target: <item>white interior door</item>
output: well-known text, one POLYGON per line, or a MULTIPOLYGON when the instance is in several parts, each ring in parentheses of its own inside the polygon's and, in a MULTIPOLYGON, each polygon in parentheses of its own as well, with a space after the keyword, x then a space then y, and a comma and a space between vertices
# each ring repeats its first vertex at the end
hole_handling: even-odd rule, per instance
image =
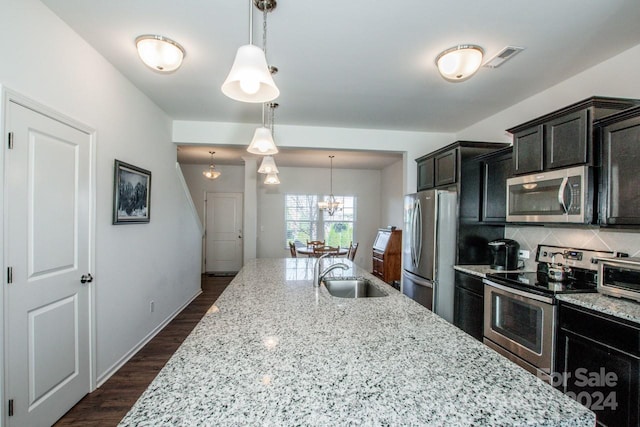
POLYGON ((7 205, 7 267, 11 269, 12 280, 6 284, 5 350, 6 396, 10 401, 7 422, 11 426, 50 426, 90 390, 89 283, 81 283, 81 275, 89 275, 90 251, 90 153, 91 135, 10 101, 7 110, 7 130, 13 134, 13 148, 6 150, 7 205))
POLYGON ((242 266, 243 200, 242 193, 207 193, 205 201, 206 209, 205 269, 208 272, 238 272, 242 266))

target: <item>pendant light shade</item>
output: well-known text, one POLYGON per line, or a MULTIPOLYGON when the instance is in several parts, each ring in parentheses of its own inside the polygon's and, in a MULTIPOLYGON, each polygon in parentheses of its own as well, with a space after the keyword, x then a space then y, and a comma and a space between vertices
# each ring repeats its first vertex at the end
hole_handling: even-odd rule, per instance
POLYGON ((250 44, 239 47, 232 68, 221 88, 222 92, 227 96, 235 100, 251 103, 262 103, 271 101, 278 97, 280 92, 276 86, 268 66, 265 55, 263 50, 256 46, 250 44))
POLYGON ((211 160, 210 164, 209 169, 203 171, 203 176, 208 179, 213 180, 217 178, 221 175, 221 172, 215 170, 215 166, 213 163, 213 157, 214 151, 208 151, 211 155, 211 160))
POLYGON ((265 184, 271 185, 280 184, 280 181, 277 174, 275 173, 269 173, 266 177, 264 183, 265 184))
POLYGON ((437 56, 436 63, 441 76, 446 80, 452 82, 459 82, 464 81, 474 75, 480 67, 483 58, 484 52, 482 48, 476 45, 459 45, 444 51, 437 56))
POLYGON ((136 45, 139 57, 148 67, 156 71, 167 73, 177 70, 181 65, 185 54, 185 50, 181 45, 174 41, 165 37, 157 35, 142 35, 136 38, 136 45))
POLYGON ((263 127, 258 127, 255 132, 252 140, 247 150, 249 153, 261 155, 270 155, 277 154, 278 150, 274 142, 270 129, 263 127))
POLYGON ((260 166, 258 170, 258 173, 266 174, 275 173, 279 173, 279 171, 277 167, 274 159, 273 156, 269 155, 264 157, 260 166))

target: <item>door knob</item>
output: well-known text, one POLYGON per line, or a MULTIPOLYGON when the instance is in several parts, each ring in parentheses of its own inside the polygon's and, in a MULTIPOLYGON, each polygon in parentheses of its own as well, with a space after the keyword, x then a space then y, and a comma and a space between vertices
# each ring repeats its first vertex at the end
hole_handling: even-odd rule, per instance
POLYGON ((83 284, 87 283, 91 283, 93 280, 93 278, 91 274, 89 273, 85 275, 82 275, 80 281, 83 284))

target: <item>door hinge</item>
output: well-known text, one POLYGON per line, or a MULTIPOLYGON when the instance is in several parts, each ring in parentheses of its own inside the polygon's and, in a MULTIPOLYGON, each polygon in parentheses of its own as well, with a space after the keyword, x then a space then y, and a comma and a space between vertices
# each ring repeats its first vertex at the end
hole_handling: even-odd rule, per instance
POLYGON ((10 284, 13 282, 13 272, 12 267, 8 267, 7 270, 7 283, 10 284))
POLYGON ((13 140, 14 140, 13 136, 13 132, 8 132, 8 149, 12 149, 14 148, 14 144, 13 140))
POLYGON ((13 416, 14 414, 14 399, 9 399, 8 404, 8 416, 13 416))

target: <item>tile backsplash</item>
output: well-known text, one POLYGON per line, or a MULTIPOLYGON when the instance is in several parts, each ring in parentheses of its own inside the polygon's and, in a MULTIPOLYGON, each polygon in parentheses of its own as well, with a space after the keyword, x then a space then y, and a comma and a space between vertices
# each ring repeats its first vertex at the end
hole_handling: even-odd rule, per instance
POLYGON ((530 250, 530 258, 524 262, 526 269, 536 269, 535 255, 538 244, 561 246, 583 249, 624 252, 632 256, 640 256, 640 230, 634 232, 627 230, 623 231, 594 228, 565 228, 538 226, 506 226, 505 231, 505 238, 513 239, 519 242, 521 249, 530 250))

